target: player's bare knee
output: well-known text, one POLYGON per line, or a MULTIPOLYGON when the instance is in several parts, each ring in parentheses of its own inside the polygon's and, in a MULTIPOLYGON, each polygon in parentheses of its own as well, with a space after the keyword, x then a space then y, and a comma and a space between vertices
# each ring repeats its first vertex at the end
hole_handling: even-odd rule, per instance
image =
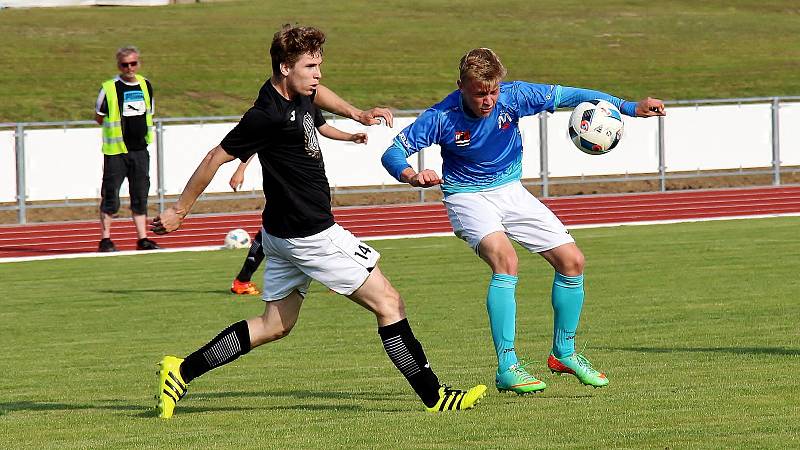
POLYGON ((518 273, 518 258, 515 252, 509 255, 505 255, 503 264, 505 269, 506 269, 504 273, 511 274, 513 275, 518 273))
POLYGON ((571 253, 569 256, 562 261, 562 267, 561 274, 569 276, 577 276, 583 273, 585 264, 585 257, 581 251, 576 249, 576 251, 571 253))
POLYGON ((499 273, 512 275, 516 275, 518 272, 518 258, 515 251, 510 252, 505 252, 492 260, 491 264, 494 273, 499 273))

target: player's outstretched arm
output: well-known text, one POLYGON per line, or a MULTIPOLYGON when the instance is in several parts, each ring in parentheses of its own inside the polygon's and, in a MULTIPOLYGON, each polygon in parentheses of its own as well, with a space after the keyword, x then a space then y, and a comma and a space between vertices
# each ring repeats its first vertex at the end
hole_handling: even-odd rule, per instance
POLYGON ((636 116, 639 117, 666 116, 664 104, 662 100, 647 97, 637 103, 636 108, 636 116))
POLYGON ((364 125, 377 125, 381 123, 381 118, 389 127, 393 127, 393 113, 387 108, 377 107, 364 111, 353 106, 341 98, 335 93, 323 85, 317 87, 314 103, 322 109, 329 112, 358 121, 364 125))
POLYGON ((211 181, 221 165, 234 159, 234 157, 228 154, 221 146, 217 146, 206 155, 190 178, 179 198, 173 206, 167 209, 154 218, 151 224, 151 231, 157 234, 165 234, 177 230, 181 225, 184 218, 189 212, 200 195, 211 181))
POLYGON ((648 97, 636 103, 619 98, 603 92, 582 88, 578 88, 567 86, 556 86, 560 93, 560 98, 557 107, 574 107, 582 102, 597 99, 605 100, 616 106, 623 114, 634 117, 645 117, 662 116, 666 115, 663 100, 648 97))
POLYGON ((318 128, 320 134, 328 139, 353 142, 359 144, 366 144, 368 139, 367 134, 365 133, 353 133, 353 134, 345 132, 327 124, 324 124, 318 128))

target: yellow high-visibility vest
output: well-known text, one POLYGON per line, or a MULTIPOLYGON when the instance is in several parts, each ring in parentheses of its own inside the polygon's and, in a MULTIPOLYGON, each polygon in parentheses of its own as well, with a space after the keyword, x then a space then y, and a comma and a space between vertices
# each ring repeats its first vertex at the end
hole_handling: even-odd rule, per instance
MULTIPOLYGON (((102 125, 102 135, 103 139, 102 152, 107 155, 113 155, 127 153, 128 151, 124 142, 122 131, 120 106, 119 108, 115 79, 111 79, 103 83, 102 86, 105 93, 108 109, 108 114, 105 118, 102 125)), ((138 81, 143 94, 146 109, 145 113, 147 129, 146 140, 147 144, 152 143, 154 131, 153 120, 151 112, 151 102, 144 76, 138 75, 134 75, 138 81)))

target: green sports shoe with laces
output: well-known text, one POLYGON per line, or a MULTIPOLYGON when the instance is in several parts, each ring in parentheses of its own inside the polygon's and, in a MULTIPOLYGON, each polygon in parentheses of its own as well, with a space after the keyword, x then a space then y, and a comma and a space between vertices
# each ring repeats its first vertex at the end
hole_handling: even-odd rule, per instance
POLYGON ((588 359, 581 354, 573 353, 572 355, 562 358, 558 358, 550 353, 547 363, 552 373, 575 375, 582 384, 591 386, 596 388, 608 385, 609 381, 605 374, 593 369, 588 359))
POLYGON ((516 363, 503 372, 496 372, 496 387, 499 393, 508 391, 513 392, 519 395, 524 395, 530 393, 537 393, 542 391, 546 388, 546 384, 527 372, 524 368, 526 364, 516 363))

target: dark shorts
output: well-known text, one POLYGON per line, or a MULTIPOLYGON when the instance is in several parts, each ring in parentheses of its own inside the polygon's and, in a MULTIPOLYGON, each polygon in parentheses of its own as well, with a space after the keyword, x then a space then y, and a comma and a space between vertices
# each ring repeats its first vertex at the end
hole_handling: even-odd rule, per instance
POLYGON ((100 208, 101 212, 112 215, 117 213, 120 207, 119 193, 124 178, 128 179, 131 210, 135 215, 145 215, 147 211, 148 192, 150 187, 149 170, 150 157, 148 151, 132 151, 126 154, 110 155, 104 155, 104 166, 102 183, 100 208))

